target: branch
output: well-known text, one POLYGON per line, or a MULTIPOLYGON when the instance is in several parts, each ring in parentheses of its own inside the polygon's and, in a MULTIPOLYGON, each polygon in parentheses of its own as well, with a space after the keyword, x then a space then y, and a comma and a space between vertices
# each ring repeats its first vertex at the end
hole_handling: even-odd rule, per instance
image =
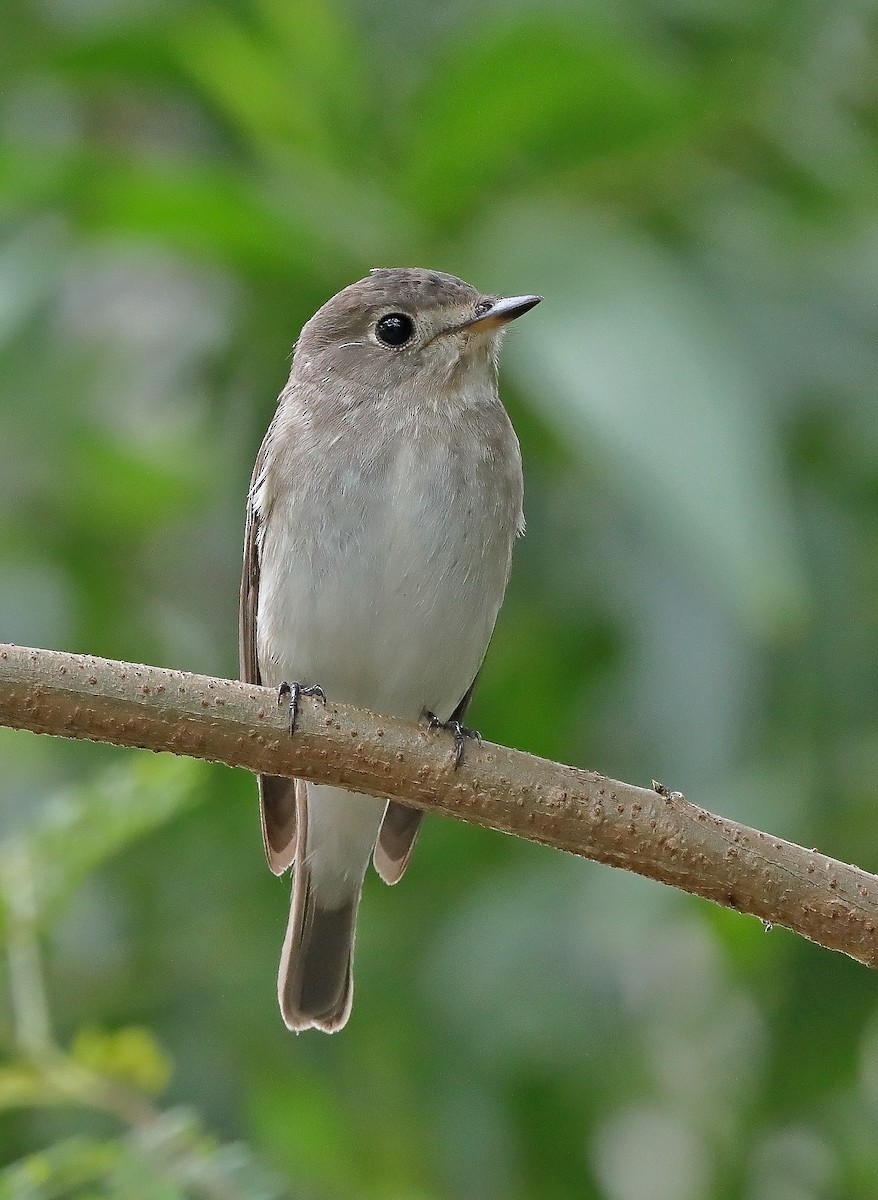
POLYGON ((448 735, 415 724, 342 705, 303 701, 296 736, 289 738, 285 708, 279 708, 274 690, 221 679, 91 657, 0 644, 0 725, 43 733, 176 753, 279 775, 303 777, 401 801, 644 875, 792 930, 822 946, 842 952, 869 966, 878 966, 878 877, 704 810, 658 784, 649 790, 489 743, 468 742, 460 769, 453 768, 453 747, 448 735))

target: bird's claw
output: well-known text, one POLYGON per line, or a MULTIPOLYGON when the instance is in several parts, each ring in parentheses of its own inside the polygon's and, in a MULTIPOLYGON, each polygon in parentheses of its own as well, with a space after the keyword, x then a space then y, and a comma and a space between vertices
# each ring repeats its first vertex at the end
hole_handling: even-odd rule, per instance
POLYGON ((465 742, 469 739, 482 743, 481 735, 477 730, 466 727, 459 720, 453 719, 442 721, 432 712, 425 709, 423 715, 430 729, 439 729, 453 733, 454 738, 455 753, 454 770, 458 768, 462 760, 465 742))
POLYGON ((279 685, 277 699, 279 706, 285 698, 289 697, 289 732, 291 737, 295 732, 298 715, 300 697, 307 696, 317 698, 324 706, 326 702, 326 696, 324 690, 318 685, 303 685, 298 682, 284 682, 279 685))

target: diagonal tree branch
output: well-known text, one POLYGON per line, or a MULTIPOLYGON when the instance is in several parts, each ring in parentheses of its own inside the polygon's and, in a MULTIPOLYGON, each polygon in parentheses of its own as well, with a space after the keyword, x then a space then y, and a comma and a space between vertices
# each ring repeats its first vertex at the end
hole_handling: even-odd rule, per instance
POLYGON ((790 929, 827 948, 838 950, 869 966, 878 966, 878 878, 862 870, 713 814, 658 785, 646 789, 496 745, 468 743, 461 767, 455 771, 452 741, 447 734, 349 706, 303 701, 295 737, 288 736, 286 714, 272 690, 232 681, 97 658, 0 644, 0 724, 14 728, 181 754, 280 775, 297 776, 388 797, 629 870, 790 929))

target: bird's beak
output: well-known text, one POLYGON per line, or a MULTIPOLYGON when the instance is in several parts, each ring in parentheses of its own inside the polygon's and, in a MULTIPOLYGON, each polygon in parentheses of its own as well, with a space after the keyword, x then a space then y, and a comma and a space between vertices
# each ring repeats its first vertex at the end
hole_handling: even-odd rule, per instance
POLYGON ((538 295, 524 295, 498 299, 494 301, 488 311, 477 317, 463 323, 459 328, 468 330, 493 331, 498 329, 529 311, 541 301, 542 297, 538 295))

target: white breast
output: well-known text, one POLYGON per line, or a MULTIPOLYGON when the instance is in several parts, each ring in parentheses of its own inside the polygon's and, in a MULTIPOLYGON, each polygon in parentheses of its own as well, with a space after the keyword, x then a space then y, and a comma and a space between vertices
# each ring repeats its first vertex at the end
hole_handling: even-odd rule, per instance
POLYGON ((333 436, 334 445, 321 445, 299 431, 294 451, 282 460, 286 479, 267 473, 254 498, 261 520, 261 572, 257 620, 259 664, 264 682, 274 686, 284 679, 320 684, 331 698, 415 719, 425 707, 444 719, 450 715, 474 679, 488 645, 508 577, 511 549, 520 519, 521 479, 517 440, 498 401, 483 430, 474 418, 464 438, 439 417, 412 411, 389 437, 373 439, 370 450, 353 428, 333 436))

